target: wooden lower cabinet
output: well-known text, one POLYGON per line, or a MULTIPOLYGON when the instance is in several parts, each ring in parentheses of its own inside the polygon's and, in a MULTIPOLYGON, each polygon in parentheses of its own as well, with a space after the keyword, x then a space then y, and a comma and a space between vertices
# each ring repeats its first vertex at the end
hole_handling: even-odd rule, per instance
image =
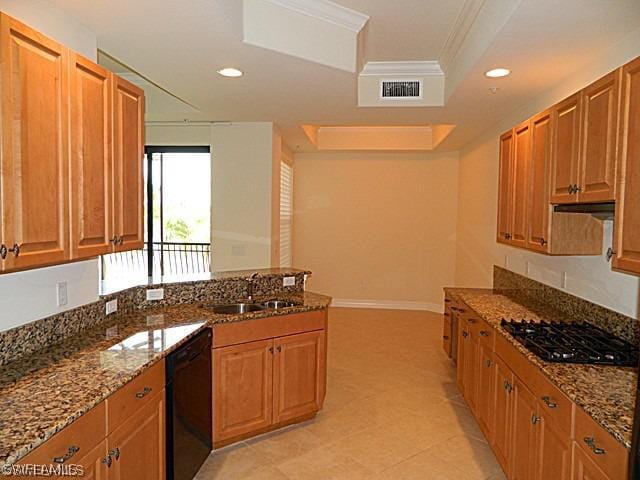
POLYGON ((109 469, 109 480, 126 480, 130 479, 143 480, 157 480, 165 478, 165 393, 163 389, 155 395, 147 404, 127 419, 120 427, 110 434, 107 439, 109 455, 111 459, 111 465, 109 469))
POLYGON ((82 478, 86 480, 105 480, 108 478, 107 453, 107 441, 105 439, 85 455, 77 463, 82 466, 84 474, 83 474, 82 478))
POLYGON ((478 422, 489 443, 493 441, 495 425, 495 416, 496 412, 495 408, 496 368, 493 351, 482 343, 479 345, 478 356, 479 363, 478 368, 478 377, 477 400, 476 405, 478 422))
POLYGON ((612 478, 605 474, 603 470, 599 468, 597 464, 588 456, 576 442, 573 442, 573 480, 613 480, 612 478))
POLYGON ((541 480, 546 479, 569 480, 571 475, 571 443, 570 436, 555 426, 554 422, 550 421, 541 413, 538 428, 538 455, 535 461, 537 468, 537 478, 541 480))
POLYGON ((511 436, 511 480, 534 480, 536 476, 537 425, 539 421, 537 414, 536 398, 518 377, 514 377, 512 395, 511 436))
POLYGON ((323 310, 299 314, 278 316, 214 326, 213 371, 213 435, 215 448, 274 429, 312 417, 322 408, 326 390, 326 329, 327 311, 323 310))
POLYGON ((273 422, 278 423, 297 418, 317 411, 321 408, 325 394, 325 380, 326 373, 325 350, 325 331, 316 331, 275 339, 274 344, 275 352, 273 370, 273 422))
POLYGON ((494 407, 495 414, 493 440, 492 446, 497 459, 503 469, 508 475, 511 469, 511 427, 512 405, 511 398, 513 379, 513 374, 503 361, 496 355, 495 360, 494 391, 494 396, 495 400, 494 407))
POLYGON ((214 442, 220 442, 268 427, 272 422, 272 401, 273 339, 213 349, 214 391, 214 442))

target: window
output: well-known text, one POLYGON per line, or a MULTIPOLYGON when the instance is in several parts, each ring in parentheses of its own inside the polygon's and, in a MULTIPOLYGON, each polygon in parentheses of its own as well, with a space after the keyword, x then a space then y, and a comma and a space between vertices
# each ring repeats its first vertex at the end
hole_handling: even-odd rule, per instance
POLYGON ((280 265, 283 267, 292 267, 292 234, 293 212, 293 167, 285 161, 281 161, 280 188, 280 265))
POLYGON ((145 148, 145 180, 146 184, 145 207, 145 246, 143 250, 118 253, 102 256, 103 279, 114 280, 121 278, 140 278, 152 275, 163 275, 170 276, 209 272, 211 249, 211 164, 209 147, 152 147, 145 148))

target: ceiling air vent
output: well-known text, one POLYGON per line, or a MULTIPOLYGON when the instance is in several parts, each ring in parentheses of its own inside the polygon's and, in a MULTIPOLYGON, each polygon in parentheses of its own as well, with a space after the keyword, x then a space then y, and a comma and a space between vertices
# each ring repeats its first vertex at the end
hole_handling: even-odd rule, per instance
POLYGON ((380 98, 384 100, 389 99, 397 100, 398 99, 422 99, 422 80, 380 80, 380 98))

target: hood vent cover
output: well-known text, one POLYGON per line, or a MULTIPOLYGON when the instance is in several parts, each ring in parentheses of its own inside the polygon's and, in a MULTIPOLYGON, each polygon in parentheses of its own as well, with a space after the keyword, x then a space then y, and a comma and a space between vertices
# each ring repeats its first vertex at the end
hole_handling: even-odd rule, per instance
POLYGON ((422 80, 380 80, 380 97, 382 100, 389 99, 422 99, 422 80))

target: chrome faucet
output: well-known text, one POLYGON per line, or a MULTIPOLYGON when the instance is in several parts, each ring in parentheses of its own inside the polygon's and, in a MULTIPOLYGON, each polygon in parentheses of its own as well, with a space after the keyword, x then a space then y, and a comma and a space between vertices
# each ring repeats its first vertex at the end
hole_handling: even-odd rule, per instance
POLYGON ((250 302, 251 301, 253 300, 254 290, 254 282, 258 275, 258 272, 253 272, 255 273, 251 274, 247 280, 247 288, 246 286, 247 294, 247 298, 250 302))

